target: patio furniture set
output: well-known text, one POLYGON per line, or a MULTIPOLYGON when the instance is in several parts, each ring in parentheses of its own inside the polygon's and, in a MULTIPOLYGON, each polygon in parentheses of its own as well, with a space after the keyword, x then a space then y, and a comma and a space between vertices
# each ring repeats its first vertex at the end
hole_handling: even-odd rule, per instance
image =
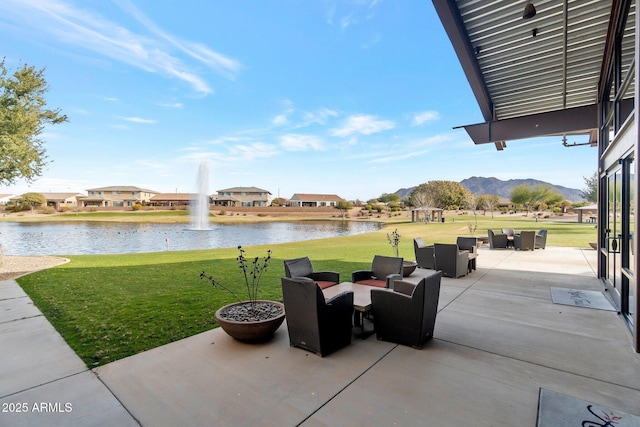
POLYGON ((350 344, 354 325, 360 329, 363 339, 375 332, 377 339, 420 348, 432 337, 434 328, 440 289, 441 271, 420 278, 416 284, 402 278, 403 258, 375 255, 370 270, 359 270, 352 272, 351 282, 340 282, 338 272, 316 272, 308 257, 284 261, 286 277, 281 278, 286 320, 291 346, 302 348, 323 357, 350 344), (365 318, 373 320, 374 330, 367 333, 364 326, 365 318))
POLYGON ((455 244, 434 243, 433 245, 426 245, 422 238, 414 238, 414 250, 418 267, 428 269, 441 270, 443 275, 449 277, 456 278, 464 276, 476 269, 476 260, 478 256, 478 248, 481 244, 477 238, 473 237, 458 237, 455 244))
POLYGON ((490 249, 499 248, 513 248, 517 250, 523 250, 546 249, 547 230, 531 231, 522 231, 517 234, 513 228, 503 228, 499 234, 496 234, 493 230, 489 229, 488 234, 490 249))

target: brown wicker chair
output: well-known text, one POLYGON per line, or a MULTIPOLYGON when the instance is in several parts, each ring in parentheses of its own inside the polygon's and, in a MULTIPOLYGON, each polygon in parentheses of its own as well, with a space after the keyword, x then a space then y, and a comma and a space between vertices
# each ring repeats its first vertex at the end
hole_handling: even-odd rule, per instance
POLYGON ((426 246, 422 238, 414 238, 414 251, 416 260, 418 267, 428 269, 435 269, 434 252, 434 246, 426 246))
POLYGON ((546 247, 547 233, 547 229, 543 229, 538 232, 537 233, 535 237, 535 249, 545 249, 546 247))
POLYGON ((514 248, 517 250, 534 250, 535 246, 535 239, 536 231, 521 231, 520 234, 516 235, 514 239, 514 248))
POLYGON ((315 272, 312 263, 308 257, 304 257, 287 260, 284 261, 285 275, 287 278, 300 277, 305 277, 316 281, 322 289, 338 284, 340 280, 338 272, 328 271, 315 272))
POLYGON ((389 341, 421 349, 425 342, 432 338, 434 329, 438 305, 441 280, 441 271, 422 279, 417 285, 402 281, 397 281, 393 292, 375 289, 371 291, 372 307, 372 313, 375 320, 375 331, 378 340, 389 341))
POLYGON ((507 234, 495 234, 492 229, 488 229, 488 237, 489 241, 490 249, 499 248, 507 248, 508 244, 507 234))
POLYGON ((290 346, 302 348, 321 356, 327 355, 350 344, 352 335, 353 319, 353 292, 343 292, 326 301, 319 285, 311 279, 303 278, 282 278, 282 289, 285 314, 290 342, 290 346))
POLYGON ((478 255, 478 239, 474 237, 457 237, 456 243, 460 250, 467 250, 469 253, 469 261, 468 268, 469 272, 476 269, 476 260, 478 255))
POLYGON ((387 288, 393 288, 393 281, 403 279, 403 258, 399 257, 392 257, 375 255, 372 264, 371 270, 359 270, 352 272, 352 282, 371 286, 387 288))
POLYGON ((443 275, 453 278, 457 278, 468 274, 469 256, 469 252, 465 250, 461 251, 456 244, 445 244, 435 243, 434 245, 436 270, 441 270, 443 275))

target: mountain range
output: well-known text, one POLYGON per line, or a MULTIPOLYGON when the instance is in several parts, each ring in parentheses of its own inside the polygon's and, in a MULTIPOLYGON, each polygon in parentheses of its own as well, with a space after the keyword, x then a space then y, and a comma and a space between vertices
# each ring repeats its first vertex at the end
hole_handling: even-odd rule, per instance
MULTIPOLYGON (((555 191, 564 196, 566 200, 573 202, 579 202, 585 200, 580 189, 575 189, 549 183, 544 181, 533 179, 512 179, 505 181, 492 177, 476 177, 474 176, 460 181, 460 184, 469 190, 473 195, 484 194, 493 194, 503 198, 509 199, 512 189, 517 186, 525 184, 535 186, 540 184, 551 186, 555 191)), ((393 194, 397 194, 402 198, 409 196, 416 186, 409 188, 403 188, 398 190, 393 194)))

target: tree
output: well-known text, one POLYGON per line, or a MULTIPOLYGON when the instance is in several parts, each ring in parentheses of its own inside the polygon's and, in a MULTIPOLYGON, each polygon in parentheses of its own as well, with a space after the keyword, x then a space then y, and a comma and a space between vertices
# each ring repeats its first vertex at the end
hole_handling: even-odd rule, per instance
POLYGON ((341 200, 336 203, 335 208, 340 210, 342 218, 344 219, 346 215, 346 212, 353 208, 353 204, 350 202, 346 200, 341 200))
POLYGON ((512 188, 510 200, 516 205, 521 205, 525 207, 527 215, 536 204, 543 202, 549 205, 561 202, 563 200, 563 196, 556 192, 551 186, 539 184, 533 187, 529 184, 523 184, 512 188))
POLYGON ((456 209, 468 206, 472 196, 471 192, 467 189, 463 187, 460 183, 452 181, 443 181, 437 180, 421 184, 413 190, 411 196, 413 205, 417 207, 434 207, 442 209, 456 209))
POLYGON ((26 208, 28 207, 32 210, 37 207, 46 206, 47 201, 44 195, 40 193, 33 192, 29 192, 22 195, 19 203, 22 208, 26 208))
POLYGON ((476 209, 483 209, 483 215, 485 215, 487 210, 490 210, 493 218, 493 213, 495 209, 499 206, 499 198, 497 195, 489 194, 481 194, 476 196, 476 209))
POLYGON ((598 175, 596 170, 591 177, 583 177, 584 182, 586 186, 583 190, 581 190, 582 195, 587 201, 592 202, 597 202, 598 194, 598 175))
POLYGON ((44 76, 44 69, 39 70, 25 65, 10 76, 3 59, 0 63, 0 185, 11 185, 18 179, 23 178, 30 183, 37 177, 41 175, 43 167, 47 164, 47 158, 43 140, 39 138, 47 124, 58 124, 68 121, 67 116, 60 114, 60 110, 51 110, 46 108, 47 104, 44 95, 49 89, 44 76))
POLYGON ((394 194, 384 193, 379 197, 378 196, 377 200, 382 203, 397 202, 400 200, 400 196, 398 194, 394 194))

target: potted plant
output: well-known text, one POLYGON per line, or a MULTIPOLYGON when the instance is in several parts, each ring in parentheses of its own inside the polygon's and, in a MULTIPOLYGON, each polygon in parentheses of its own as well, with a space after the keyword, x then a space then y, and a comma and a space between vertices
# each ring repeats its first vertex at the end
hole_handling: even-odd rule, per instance
POLYGON ((242 247, 238 245, 239 255, 236 260, 238 266, 242 271, 245 286, 247 293, 247 299, 243 300, 233 291, 202 271, 199 277, 210 282, 214 288, 221 288, 232 294, 236 298, 237 302, 226 305, 217 310, 215 314, 216 321, 227 334, 238 340, 248 342, 258 342, 270 339, 283 322, 285 317, 284 305, 278 301, 259 300, 258 296, 260 281, 269 264, 271 257, 271 251, 267 250, 267 256, 262 259, 257 257, 252 260, 248 260, 242 247))
MULTIPOLYGON (((399 257, 399 250, 398 248, 400 239, 400 235, 396 228, 391 234, 387 233, 387 238, 389 243, 392 247, 394 251, 395 257, 399 257)), ((407 277, 414 272, 417 267, 417 263, 410 261, 403 261, 403 277, 407 277)))

